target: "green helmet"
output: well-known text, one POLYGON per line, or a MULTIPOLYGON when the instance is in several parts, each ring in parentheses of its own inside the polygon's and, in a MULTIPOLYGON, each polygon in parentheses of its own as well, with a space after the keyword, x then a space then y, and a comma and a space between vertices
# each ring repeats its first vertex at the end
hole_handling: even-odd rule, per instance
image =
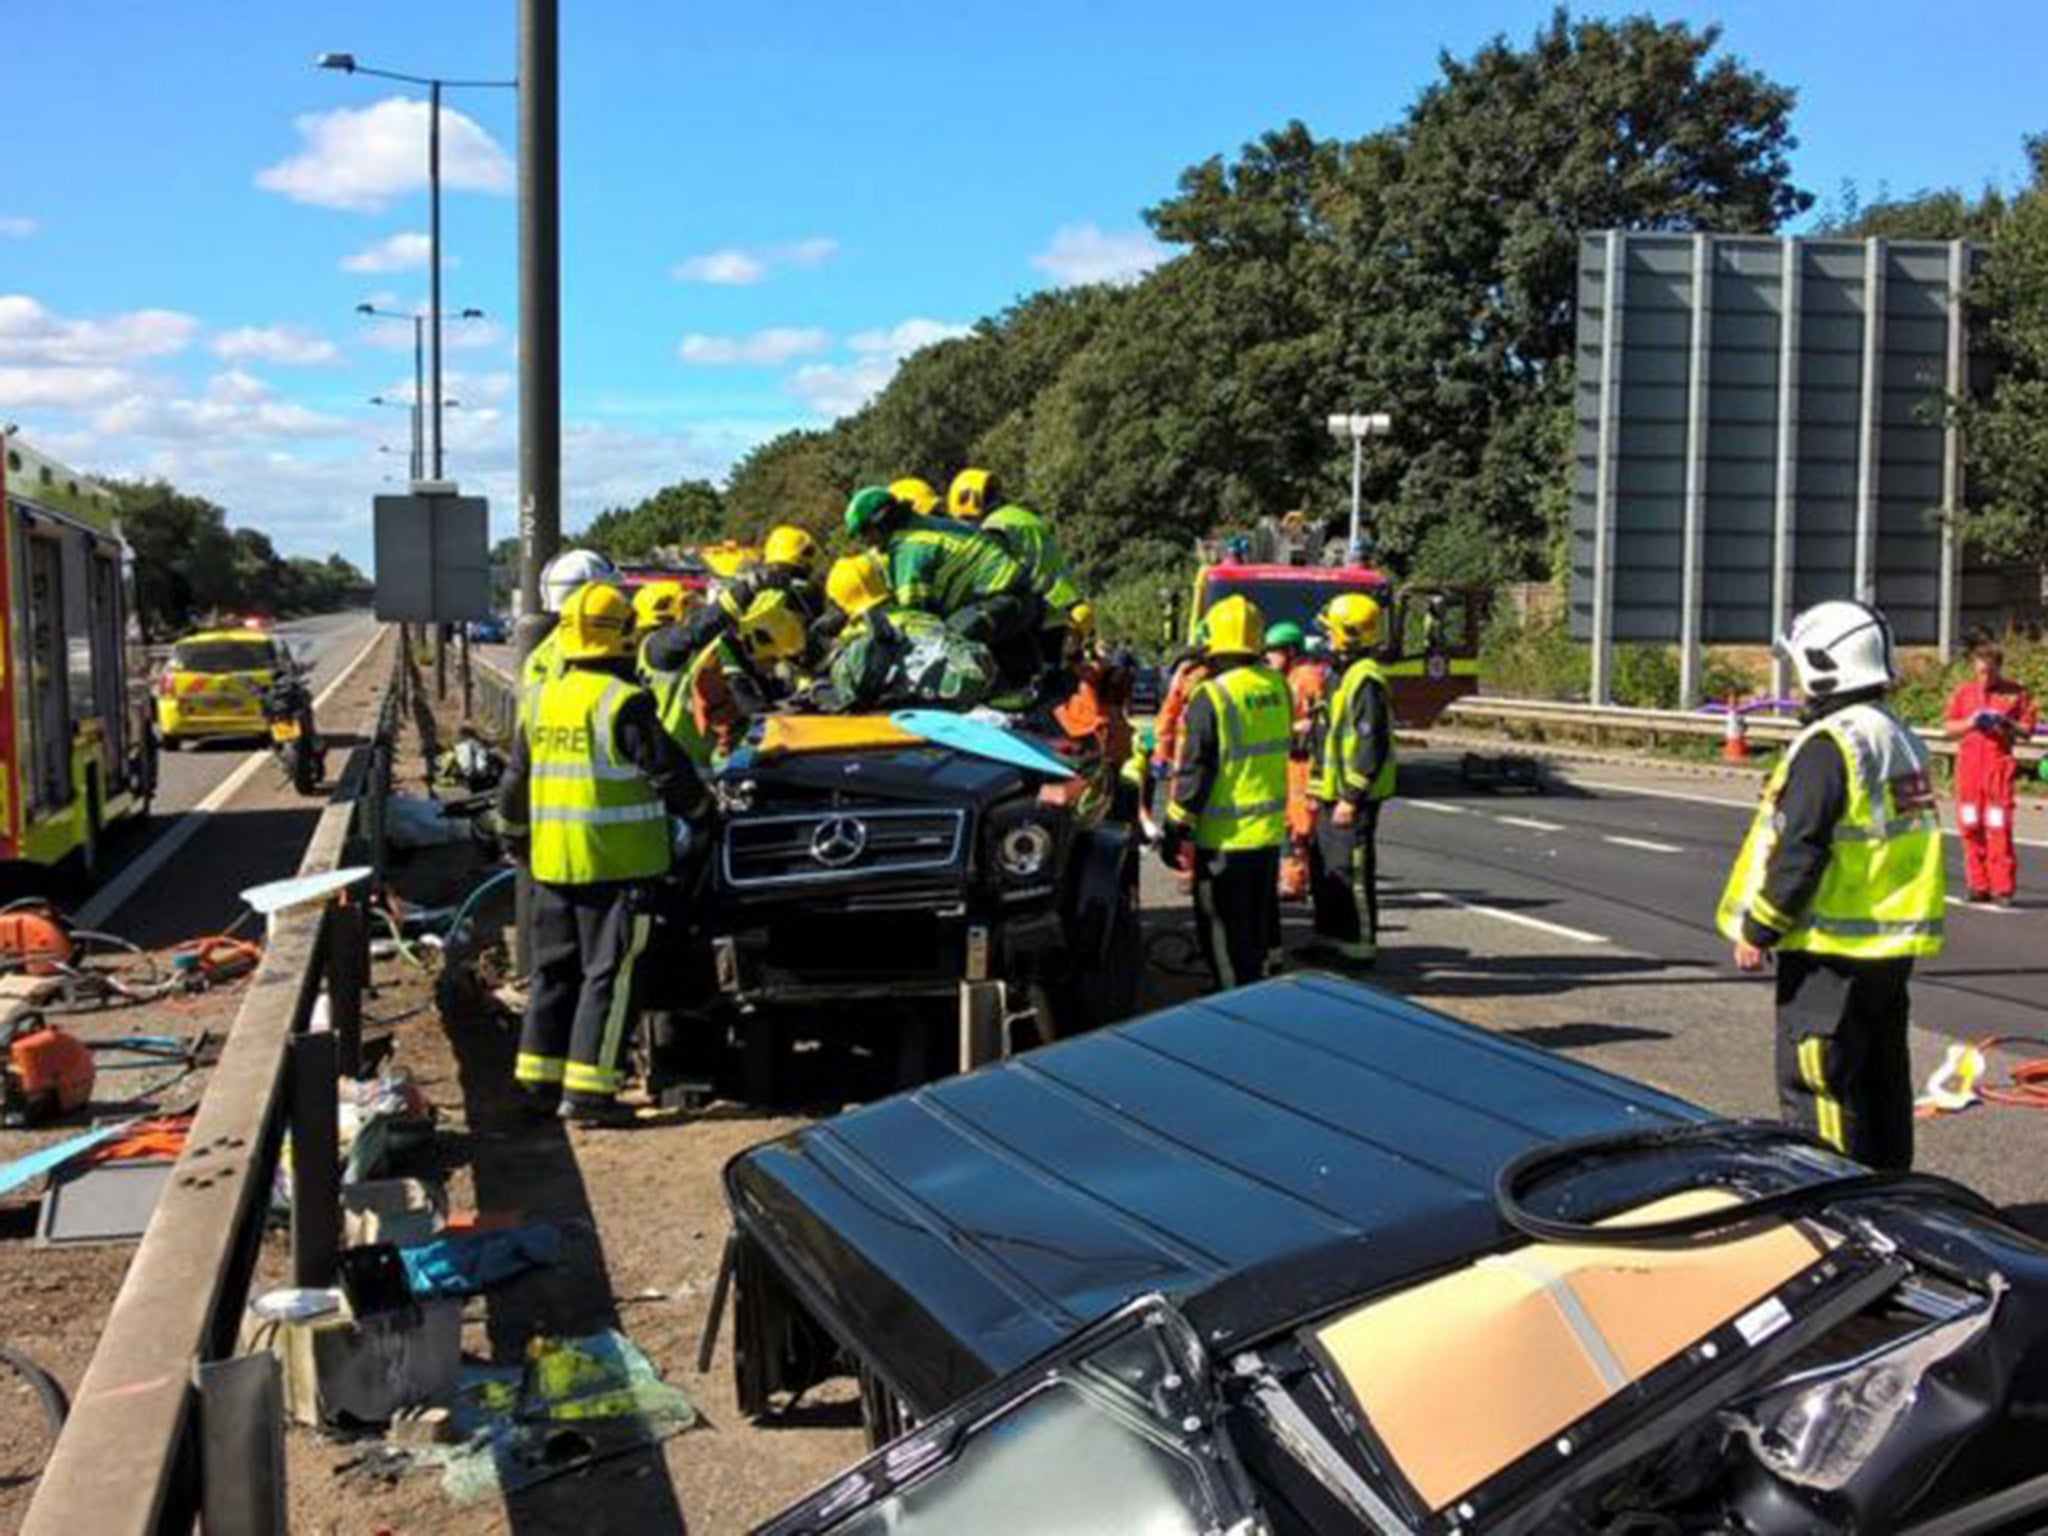
POLYGON ((857 537, 862 537, 883 525, 902 504, 892 494, 886 486, 872 485, 857 490, 848 502, 845 517, 846 531, 857 537))
POLYGON ((1304 632, 1300 625, 1292 621, 1282 621, 1269 627, 1266 632, 1265 643, 1267 650, 1301 650, 1304 644, 1304 632))

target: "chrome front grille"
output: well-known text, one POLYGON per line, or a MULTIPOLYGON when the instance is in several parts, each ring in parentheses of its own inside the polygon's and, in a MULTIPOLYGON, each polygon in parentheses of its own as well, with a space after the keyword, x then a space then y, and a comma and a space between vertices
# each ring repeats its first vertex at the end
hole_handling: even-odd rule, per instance
POLYGON ((728 822, 722 836, 722 871, 725 882, 736 888, 856 880, 882 874, 944 870, 960 864, 966 823, 964 810, 851 809, 793 815, 749 816, 728 822))

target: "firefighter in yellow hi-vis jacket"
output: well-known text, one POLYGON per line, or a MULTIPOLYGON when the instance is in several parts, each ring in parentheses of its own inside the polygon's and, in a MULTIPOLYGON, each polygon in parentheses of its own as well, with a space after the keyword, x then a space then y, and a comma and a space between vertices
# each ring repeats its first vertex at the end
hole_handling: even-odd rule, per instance
POLYGON ((1166 817, 1161 853, 1168 866, 1178 870, 1191 843, 1198 941, 1221 989, 1230 989, 1261 980, 1278 952, 1280 936, 1279 864, 1287 836, 1288 757, 1293 727, 1292 698, 1286 680, 1262 662, 1265 624, 1258 608, 1240 595, 1217 602, 1202 619, 1203 649, 1211 675, 1193 691, 1185 714, 1185 733, 1166 817))
POLYGON ((630 600, 608 581, 581 586, 563 605, 558 628, 561 669, 536 688, 516 738, 500 792, 500 820, 533 877, 530 996, 516 1063, 516 1078, 538 1106, 558 1102, 562 1118, 589 1125, 630 1119, 616 1104, 627 1031, 635 1022, 635 973, 650 925, 644 892, 669 871, 675 835, 670 818, 701 818, 709 809, 708 793, 688 757, 660 723, 652 696, 633 679, 634 613, 630 600))
POLYGON ((1913 1157, 1913 1089, 1908 1050, 1909 980, 1916 957, 1937 955, 1943 945, 1945 890, 1941 828, 1926 748, 1883 702, 1896 680, 1890 630, 1881 613, 1859 602, 1830 601, 1801 613, 1780 642, 1809 701, 1806 726, 1774 769, 1719 906, 1718 923, 1742 971, 1761 971, 1775 954, 1779 1098, 1785 1118, 1873 1168, 1906 1169, 1913 1157))

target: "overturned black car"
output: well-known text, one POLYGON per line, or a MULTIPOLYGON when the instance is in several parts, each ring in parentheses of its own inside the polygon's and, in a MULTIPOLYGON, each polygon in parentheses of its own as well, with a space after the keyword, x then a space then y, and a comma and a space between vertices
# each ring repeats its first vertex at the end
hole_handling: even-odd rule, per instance
POLYGON ((1959 1186, 1918 1175, 1874 1175, 1784 1128, 1715 1120, 1683 1102, 1352 984, 1301 976, 1194 1003, 854 1111, 742 1154, 727 1168, 739 1397, 748 1413, 767 1415, 831 1374, 854 1374, 878 1453, 763 1529, 794 1533, 1601 1533, 1605 1536, 2038 1529, 2048 1511, 2048 1253, 1959 1186))
POLYGON ((911 734, 885 717, 791 715, 765 719, 716 780, 721 812, 697 911, 713 972, 703 989, 741 1048, 747 1098, 772 1098, 790 1031, 866 1029, 897 1055, 896 1080, 917 1082, 1006 1052, 1012 1044, 1064 1037, 1128 1016, 1136 1006, 1140 968, 1127 960, 1138 951, 1136 854, 1131 826, 1110 816, 1103 764, 1077 759, 1070 773, 1047 773, 911 734))

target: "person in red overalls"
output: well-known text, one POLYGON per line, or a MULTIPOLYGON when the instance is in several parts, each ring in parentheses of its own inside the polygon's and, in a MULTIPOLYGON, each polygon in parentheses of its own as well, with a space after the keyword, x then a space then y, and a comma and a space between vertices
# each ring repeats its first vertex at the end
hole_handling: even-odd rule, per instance
POLYGON ((2036 705, 2026 689, 2002 675, 2003 651, 1987 639, 1971 647, 1974 679, 1957 688, 1948 704, 1944 733, 1959 744, 1956 761, 1957 820, 1964 845, 1969 902, 2009 906, 2017 885, 2013 824, 2017 767, 2014 745, 2032 735, 2036 724, 2036 705))

